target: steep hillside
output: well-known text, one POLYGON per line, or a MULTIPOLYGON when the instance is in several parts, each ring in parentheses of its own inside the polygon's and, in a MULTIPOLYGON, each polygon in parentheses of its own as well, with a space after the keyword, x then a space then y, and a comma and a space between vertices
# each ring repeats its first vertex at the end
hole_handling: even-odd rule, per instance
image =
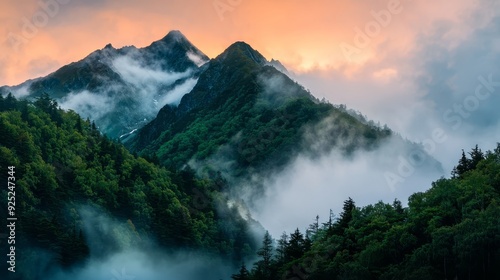
POLYGON ((448 179, 442 178, 433 183, 431 188, 424 192, 415 193, 409 197, 408 207, 403 207, 399 199, 390 204, 381 201, 362 207, 357 207, 352 199, 348 199, 344 202, 343 211, 335 218, 330 212, 330 218, 320 224, 318 216, 305 232, 298 230, 278 237, 274 247, 271 235, 266 235, 259 251, 260 257, 253 267, 248 269, 244 266, 231 278, 243 280, 300 279, 320 280, 326 279, 498 279, 500 275, 500 186, 500 142, 494 151, 482 152, 477 146, 470 153, 470 158, 464 153, 453 173, 453 177, 448 179))
MULTIPOLYGON (((287 164, 299 153, 314 157, 327 153, 333 149, 338 149, 346 157, 359 150, 370 151, 389 141, 395 141, 390 153, 407 155, 408 151, 422 148, 396 136, 388 129, 369 124, 363 117, 349 113, 343 106, 336 106, 317 100, 307 90, 270 64, 261 54, 243 42, 237 42, 229 47, 220 55, 209 62, 192 91, 184 96, 178 106, 168 105, 161 109, 156 118, 135 134, 126 145, 133 151, 152 158, 157 158, 162 165, 180 168, 188 164, 200 170, 217 171, 227 174, 230 178, 246 178, 257 174, 274 172, 287 164)), ((429 156, 426 162, 430 169, 440 169, 439 164, 429 156)))
MULTIPOLYGON (((6 202, 9 190, 15 192, 15 208, 6 213, 7 207, 1 207, 2 217, 15 216, 18 220, 16 230, 17 266, 30 269, 21 269, 14 279, 47 279, 45 274, 58 267, 69 269, 76 264, 88 262, 89 258, 104 258, 114 252, 133 246, 146 249, 150 246, 169 252, 180 250, 198 250, 224 258, 228 262, 239 262, 255 250, 254 234, 259 225, 248 217, 241 218, 236 207, 229 207, 227 199, 221 192, 226 186, 223 180, 203 180, 195 178, 191 171, 171 171, 157 166, 142 158, 131 155, 122 145, 111 141, 101 135, 94 124, 83 120, 76 113, 62 111, 56 102, 43 95, 34 102, 18 101, 10 95, 6 98, 0 97, 0 157, 1 181, 15 182, 12 188, 5 187, 0 191, 2 199, 6 202), (99 216, 110 216, 117 220, 116 225, 99 223, 99 217, 95 223, 85 217, 89 210, 100 212, 99 216)), ((2 242, 2 251, 7 252, 7 242, 2 242)), ((6 254, 2 258, 6 264, 6 254)))

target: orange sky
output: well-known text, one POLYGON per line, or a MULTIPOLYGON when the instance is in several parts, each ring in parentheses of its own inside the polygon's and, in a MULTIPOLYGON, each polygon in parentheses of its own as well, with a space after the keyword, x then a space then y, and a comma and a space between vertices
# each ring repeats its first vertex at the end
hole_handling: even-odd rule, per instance
MULTIPOLYGON (((109 43, 116 47, 131 45, 142 47, 163 37, 169 30, 178 29, 193 43, 209 56, 214 57, 235 41, 242 40, 250 44, 268 58, 277 58, 294 71, 303 71, 313 69, 334 69, 348 76, 363 68, 365 64, 386 61, 395 52, 402 53, 410 51, 415 45, 416 36, 427 29, 431 23, 442 19, 459 21, 461 12, 473 5, 476 0, 452 1, 434 1, 432 5, 410 0, 375 0, 365 1, 339 0, 335 1, 325 0, 308 1, 300 0, 160 0, 142 1, 124 0, 120 1, 102 0, 43 0, 39 1, 0 1, 0 33, 3 38, 0 45, 0 84, 17 84, 27 79, 47 74, 68 63, 78 60, 109 43), (372 34, 369 43, 357 49, 357 53, 348 60, 341 50, 341 44, 359 47, 355 44, 356 26, 362 30, 370 23, 374 23, 374 17, 370 12, 389 11, 391 19, 372 34), (396 7, 392 11, 400 11, 395 14, 390 12, 390 5, 396 7), (48 8, 44 9, 40 3, 47 3, 48 8)), ((384 80, 398 74, 398 64, 375 70, 372 77, 384 80)), ((453 36, 459 37, 468 30, 462 30, 453 36)))

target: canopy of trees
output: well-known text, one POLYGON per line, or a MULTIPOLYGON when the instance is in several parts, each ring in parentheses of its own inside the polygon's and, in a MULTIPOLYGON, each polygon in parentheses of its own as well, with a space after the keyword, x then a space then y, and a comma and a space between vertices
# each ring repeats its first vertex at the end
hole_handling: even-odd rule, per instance
POLYGON ((342 212, 336 222, 331 220, 318 228, 317 220, 306 232, 306 238, 298 229, 289 236, 285 233, 276 243, 275 249, 270 249, 268 244, 273 240, 268 234, 264 238, 263 245, 259 252, 263 252, 251 271, 241 270, 239 274, 233 275, 233 279, 283 279, 287 280, 354 279, 500 279, 500 143, 495 150, 484 153, 476 146, 469 154, 470 158, 464 153, 453 173, 453 178, 437 180, 428 191, 411 195, 406 209, 397 199, 391 204, 381 202, 363 207, 356 207, 352 199, 345 200, 342 212))
MULTIPOLYGON (((6 182, 8 166, 16 166, 16 214, 19 221, 16 231, 18 237, 17 244, 23 248, 17 265, 27 267, 36 266, 37 260, 46 256, 36 254, 34 248, 44 250, 54 255, 55 265, 68 267, 86 259, 90 254, 78 209, 83 205, 89 205, 110 214, 136 233, 128 242, 132 244, 139 244, 148 237, 172 251, 178 248, 201 249, 240 263, 244 255, 254 252, 258 246, 248 231, 248 223, 238 216, 236 209, 225 208, 225 199, 219 192, 226 186, 223 180, 197 179, 191 169, 170 171, 129 153, 121 144, 111 141, 100 134, 93 122, 82 120, 76 113, 61 110, 56 102, 45 94, 33 102, 16 100, 12 95, 0 98, 0 159, 1 181, 6 182)), ((1 195, 7 202, 7 188, 2 188, 1 195)), ((22 269, 23 273, 29 273, 29 269, 22 269)), ((24 274, 27 280, 34 277, 24 274)))

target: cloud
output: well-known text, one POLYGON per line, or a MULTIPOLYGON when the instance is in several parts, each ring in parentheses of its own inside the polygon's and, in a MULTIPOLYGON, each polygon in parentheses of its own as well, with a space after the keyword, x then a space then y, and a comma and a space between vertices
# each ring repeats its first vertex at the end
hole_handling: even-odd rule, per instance
MULTIPOLYGON (((197 78, 193 78, 193 71, 189 70, 179 73, 162 70, 159 64, 148 63, 141 53, 134 48, 124 49, 122 54, 116 55, 113 51, 103 50, 98 58, 99 62, 107 65, 121 78, 110 81, 104 80, 104 75, 96 78, 102 80, 102 85, 90 91, 86 90, 69 93, 60 100, 60 106, 65 109, 71 109, 79 113, 83 117, 93 119, 103 132, 116 136, 129 133, 154 118, 159 110, 167 104, 177 105, 185 94, 191 91, 197 82, 197 78)), ((92 72, 93 76, 102 74, 100 68, 92 72)), ((92 62, 89 67, 96 67, 96 62, 92 62)), ((81 77, 85 80, 89 77, 81 77)))
POLYGON ((207 62, 209 62, 203 58, 195 53, 194 52, 188 51, 186 54, 187 57, 194 63, 199 67, 206 63, 207 62))
POLYGON ((75 93, 71 93, 65 96, 59 103, 60 107, 64 109, 70 109, 75 111, 79 113, 83 118, 100 119, 104 116, 110 112, 114 110, 115 105, 113 99, 109 96, 99 93, 88 92, 87 90, 75 93))
MULTIPOLYGON (((144 46, 164 36, 169 30, 176 29, 180 30, 209 56, 213 58, 235 41, 247 41, 267 57, 278 58, 293 69, 327 68, 332 67, 339 69, 345 66, 345 58, 339 48, 340 42, 352 42, 355 27, 364 28, 365 24, 373 19, 370 12, 385 9, 390 0, 358 1, 341 0, 335 2, 320 0, 314 2, 290 1, 286 2, 261 0, 249 1, 237 1, 217 0, 222 3, 229 3, 230 9, 225 13, 222 20, 213 5, 214 1, 172 0, 168 2, 153 0, 144 3, 130 0, 117 2, 107 0, 73 1, 61 6, 60 12, 17 53, 7 44, 0 46, 0 55, 4 54, 8 62, 5 76, 0 76, 0 84, 18 84, 35 75, 27 62, 41 56, 49 56, 63 66, 77 60, 99 47, 111 42, 116 46, 134 45, 144 46)), ((369 59, 378 59, 379 55, 398 49, 406 49, 413 44, 418 44, 413 36, 422 30, 427 30, 430 22, 440 19, 453 19, 460 22, 458 11, 470 9, 475 4, 474 0, 457 1, 452 4, 444 1, 431 4, 402 0, 404 11, 396 16, 364 52, 369 59), (374 49, 383 44, 384 48, 374 49)), ((39 8, 39 1, 19 4, 1 0, 2 25, 0 29, 0 36, 6 39, 9 32, 22 33, 23 17, 29 18, 39 8)), ((44 74, 57 70, 53 68, 44 74)))
MULTIPOLYGON (((333 114, 318 122, 303 127, 300 145, 303 149, 292 158, 291 162, 279 168, 268 168, 258 171, 251 171, 248 177, 242 179, 232 177, 232 172, 237 166, 234 156, 241 134, 237 134, 231 139, 230 144, 222 146, 215 154, 203 163, 191 161, 190 165, 201 172, 206 165, 216 169, 226 176, 233 187, 231 189, 233 197, 242 198, 250 211, 250 215, 258 221, 275 236, 279 236, 283 230, 290 232, 298 226, 303 232, 316 216, 327 217, 330 209, 337 213, 341 211, 343 203, 348 197, 352 197, 359 207, 382 200, 390 204, 396 197, 405 204, 410 194, 428 189, 433 181, 444 175, 441 165, 425 152, 434 153, 436 148, 432 149, 409 143, 397 135, 382 140, 380 144, 370 149, 367 141, 362 132, 342 117, 333 114), (352 154, 346 152, 352 149, 356 150, 352 154)), ((278 96, 293 94, 297 91, 297 87, 285 82, 285 78, 281 74, 268 77, 261 76, 259 81, 262 87, 261 98, 266 100, 278 96)), ((445 140, 436 136, 433 143, 439 147, 445 140)), ((364 123, 363 117, 349 111, 364 123)))
POLYGON ((169 104, 178 105, 184 95, 192 90, 196 84, 198 80, 199 79, 191 78, 185 80, 186 81, 181 84, 180 84, 163 96, 162 96, 158 102, 159 108, 164 106, 165 104, 169 104))
MULTIPOLYGON (((129 250, 112 255, 102 260, 90 260, 88 264, 71 272, 63 272, 55 273, 51 280, 63 280, 67 279, 84 280, 92 279, 99 280, 161 280, 166 279, 185 280, 200 279, 215 280, 227 278, 236 270, 222 261, 208 256, 204 256, 200 253, 180 253, 173 255, 169 255, 158 252, 147 251, 142 248, 137 248, 133 250, 129 250)), ((156 249, 149 248, 151 251, 156 249)))
POLYGON ((399 23, 388 26, 389 30, 406 28, 409 33, 400 38, 398 31, 392 34, 382 32, 379 39, 384 38, 380 43, 372 44, 377 56, 355 69, 350 66, 342 68, 314 68, 308 71, 295 72, 294 78, 305 85, 316 96, 320 98, 324 97, 336 104, 344 104, 361 112, 369 118, 387 124, 391 129, 416 142, 429 140, 436 129, 444 130, 448 137, 445 143, 438 144, 433 156, 442 162, 448 174, 456 163, 456 158, 462 148, 468 150, 478 143, 485 149, 491 149, 499 139, 491 133, 500 117, 496 104, 500 104, 500 87, 493 86, 494 90, 489 92, 483 80, 491 80, 493 84, 500 82, 500 42, 497 35, 500 31, 500 5, 497 1, 481 0, 473 6, 468 0, 458 3, 439 16, 428 9, 424 12, 424 4, 414 3, 414 10, 404 9, 405 16, 399 23), (410 23, 416 20, 414 15, 426 15, 418 20, 426 19, 419 31, 408 29, 410 23), (476 88, 482 86, 481 93, 489 96, 482 100, 475 97, 476 88), (405 37, 407 45, 399 45, 405 37), (466 110, 462 114, 459 110, 466 110))
POLYGON ((18 99, 28 96, 30 94, 29 89, 30 84, 29 83, 21 87, 14 87, 9 90, 13 95, 15 97, 18 99))
POLYGON ((277 108, 285 104, 285 102, 289 100, 300 96, 304 96, 304 92, 302 86, 297 84, 291 80, 285 75, 281 73, 277 73, 271 72, 271 74, 268 73, 260 75, 258 78, 258 82, 263 89, 259 96, 260 100, 259 101, 265 105, 270 107, 277 108))
MULTIPOLYGON (((297 227, 304 231, 318 214, 325 222, 331 208, 337 215, 342 209, 343 201, 350 197, 360 206, 376 203, 379 199, 390 204, 396 198, 406 204, 407 198, 415 192, 423 191, 429 188, 432 181, 438 179, 443 174, 439 164, 423 154, 418 148, 403 142, 401 138, 395 136, 385 140, 379 147, 370 151, 359 149, 351 155, 347 156, 342 148, 352 144, 359 140, 346 138, 343 142, 338 142, 337 147, 327 152, 323 148, 328 141, 328 136, 319 131, 313 133, 309 128, 305 140, 312 149, 322 150, 319 156, 312 156, 307 152, 302 152, 282 170, 264 177, 257 177, 257 181, 261 182, 264 191, 263 195, 255 195, 243 194, 251 208, 252 216, 276 237, 284 230, 290 232, 297 227), (394 184, 388 177, 389 172, 393 176, 400 176, 402 184, 394 184), (411 157, 417 155, 423 155, 419 160, 411 157)), ((245 182, 239 187, 244 190, 249 190, 253 181, 245 182)))
POLYGON ((152 83, 155 85, 160 84, 171 84, 177 80, 189 76, 191 71, 187 71, 183 73, 171 73, 150 67, 143 66, 141 62, 145 61, 140 58, 134 58, 129 55, 118 57, 112 61, 113 69, 121 76, 124 81, 133 85, 139 88, 147 86, 152 83))
POLYGON ((43 57, 40 57, 32 60, 28 62, 28 66, 33 72, 34 77, 38 77, 42 76, 48 72, 49 71, 56 68, 60 67, 60 65, 58 61, 47 56, 43 57))
POLYGON ((236 270, 228 261, 196 251, 178 250, 174 253, 167 253, 168 249, 159 248, 155 243, 144 236, 140 236, 129 222, 117 219, 94 207, 88 206, 81 206, 78 210, 83 228, 83 233, 90 251, 90 258, 83 263, 68 269, 56 266, 52 255, 40 250, 32 249, 38 252, 34 255, 40 258, 33 270, 22 272, 38 279, 63 280, 67 279, 82 280, 94 279, 99 280, 154 280, 171 279, 182 280, 203 279, 212 280, 225 279, 236 270))
POLYGON ((180 101, 184 94, 190 92, 198 80, 192 77, 192 70, 187 70, 181 73, 171 72, 163 70, 158 66, 152 65, 146 65, 146 60, 138 55, 129 54, 125 56, 120 56, 112 61, 112 67, 121 77, 127 84, 127 86, 132 86, 135 96, 133 97, 139 104, 143 104, 141 110, 149 117, 155 116, 158 110, 167 104, 177 105, 180 101), (150 104, 154 104, 153 108, 150 104))

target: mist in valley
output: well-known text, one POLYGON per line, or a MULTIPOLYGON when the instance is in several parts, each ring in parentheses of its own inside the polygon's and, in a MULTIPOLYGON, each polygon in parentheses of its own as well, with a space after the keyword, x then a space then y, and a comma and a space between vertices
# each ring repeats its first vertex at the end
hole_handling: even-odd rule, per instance
POLYGON ((89 258, 80 263, 69 268, 58 266, 58 260, 48 252, 34 248, 28 250, 38 257, 32 259, 34 263, 30 264, 33 269, 20 272, 30 279, 39 279, 62 280, 70 279, 81 280, 95 279, 100 280, 158 280, 227 279, 235 270, 230 260, 223 260, 220 256, 194 250, 173 249, 162 248, 157 245, 153 236, 145 236, 137 232, 131 221, 120 220, 110 215, 103 210, 93 206, 87 205, 78 207, 79 223, 90 253, 89 258))

